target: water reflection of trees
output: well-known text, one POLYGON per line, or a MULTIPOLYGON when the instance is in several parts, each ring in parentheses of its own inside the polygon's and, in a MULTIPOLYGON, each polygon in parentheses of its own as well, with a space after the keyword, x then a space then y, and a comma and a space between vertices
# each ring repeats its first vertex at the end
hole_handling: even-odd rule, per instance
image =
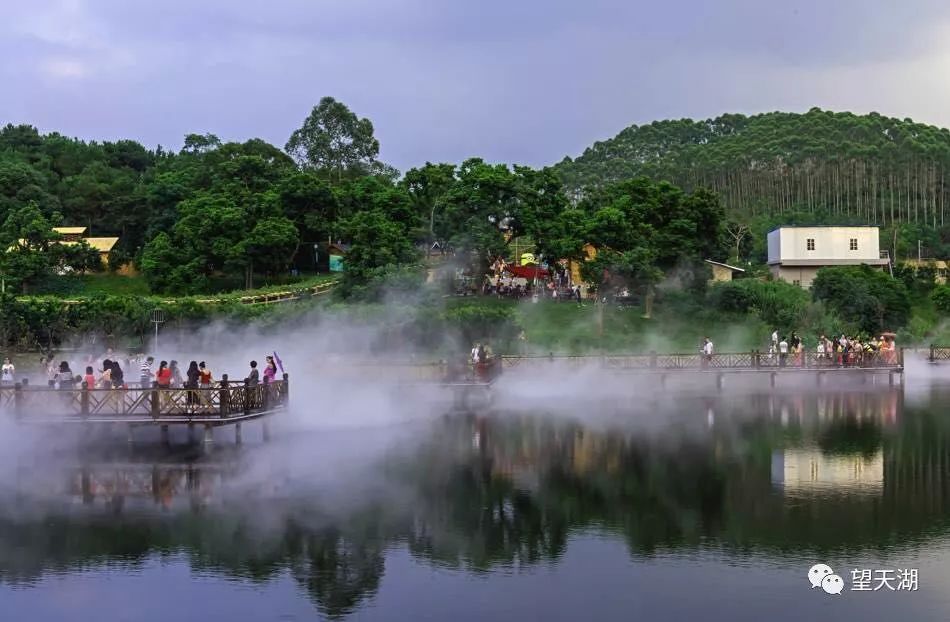
POLYGON ((386 547, 403 542, 418 561, 475 571, 553 562, 562 554, 572 533, 594 529, 621 536, 635 555, 653 555, 665 550, 715 547, 738 551, 786 551, 872 548, 885 549, 897 543, 921 542, 946 528, 948 512, 947 475, 950 464, 949 424, 937 413, 911 409, 896 416, 890 392, 821 404, 811 395, 751 400, 740 405, 714 402, 691 419, 689 432, 587 427, 544 417, 456 417, 443 420, 409 458, 385 466, 403 502, 369 500, 342 515, 324 516, 304 499, 292 508, 247 509, 247 504, 218 498, 217 489, 225 474, 163 472, 135 473, 119 484, 112 475, 74 473, 68 494, 107 511, 0 519, 0 581, 29 581, 44 572, 105 563, 139 567, 153 554, 185 554, 194 570, 220 573, 253 581, 267 581, 283 575, 294 578, 326 616, 346 615, 377 592, 383 575, 386 547), (851 490, 846 483, 824 490, 803 489, 794 499, 774 483, 770 467, 774 454, 787 449, 836 456, 883 452, 883 486, 870 492, 851 490), (142 512, 140 498, 165 512, 142 512), (273 518, 265 527, 259 519, 263 510, 273 518))

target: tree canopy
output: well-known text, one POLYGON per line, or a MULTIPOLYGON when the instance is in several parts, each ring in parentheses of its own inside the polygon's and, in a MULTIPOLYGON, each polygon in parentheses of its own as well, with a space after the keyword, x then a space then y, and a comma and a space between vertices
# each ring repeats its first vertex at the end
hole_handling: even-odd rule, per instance
POLYGON ((874 224, 917 223, 935 227, 946 225, 950 190, 950 130, 876 114, 837 113, 814 108, 803 114, 775 112, 751 116, 728 114, 712 119, 696 121, 689 119, 657 121, 643 126, 630 126, 611 139, 595 143, 576 159, 566 158, 555 166, 570 193, 578 197, 605 185, 641 175, 672 182, 688 191, 704 186, 720 194, 727 210, 747 215, 804 213, 874 224))

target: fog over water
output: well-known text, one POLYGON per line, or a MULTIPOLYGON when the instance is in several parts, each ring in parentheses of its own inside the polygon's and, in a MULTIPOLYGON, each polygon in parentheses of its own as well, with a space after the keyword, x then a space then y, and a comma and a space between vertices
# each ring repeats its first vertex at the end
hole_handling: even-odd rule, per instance
POLYGON ((147 430, 129 447, 123 433, 29 426, 0 418, 0 611, 19 619, 167 620, 406 619, 686 619, 699 616, 714 620, 832 618, 943 620, 950 616, 950 599, 942 588, 950 577, 950 430, 943 406, 950 397, 950 368, 909 356, 903 383, 890 387, 886 372, 865 381, 857 374, 829 374, 819 389, 812 374, 781 374, 773 390, 766 375, 728 375, 719 391, 713 374, 671 374, 663 387, 655 377, 552 362, 507 368, 487 398, 477 394, 461 409, 449 390, 401 376, 393 359, 424 358, 421 352, 379 351, 380 336, 360 326, 336 323, 264 334, 216 327, 179 339, 163 334, 157 354, 162 358, 209 360, 214 371, 243 376, 246 361, 277 350, 290 375, 291 409, 272 419, 272 441, 264 443, 257 423, 245 427, 245 446, 236 446, 228 428, 216 429, 214 449, 207 454, 178 435, 167 449, 147 430), (837 598, 808 588, 807 569, 819 561, 835 568, 849 583, 851 569, 912 567, 920 571, 918 591, 845 592, 837 598))

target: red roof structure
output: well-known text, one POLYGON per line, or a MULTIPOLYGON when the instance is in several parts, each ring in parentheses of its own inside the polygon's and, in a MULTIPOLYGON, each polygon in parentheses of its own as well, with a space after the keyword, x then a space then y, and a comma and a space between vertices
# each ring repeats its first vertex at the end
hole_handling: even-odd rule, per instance
POLYGON ((532 280, 536 278, 546 279, 548 276, 548 270, 537 266, 519 266, 509 265, 504 269, 515 277, 524 278, 528 280, 532 280))

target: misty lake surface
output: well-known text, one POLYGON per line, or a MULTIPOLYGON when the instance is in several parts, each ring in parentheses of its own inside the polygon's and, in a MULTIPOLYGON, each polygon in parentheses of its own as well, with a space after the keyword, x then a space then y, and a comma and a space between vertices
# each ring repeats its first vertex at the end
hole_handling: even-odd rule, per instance
POLYGON ((791 387, 705 393, 684 391, 667 399, 639 395, 606 403, 590 400, 526 408, 502 407, 337 427, 278 431, 266 445, 249 430, 243 448, 220 438, 211 454, 145 443, 128 449, 123 442, 44 451, 37 437, 5 448, 0 485, 0 612, 3 620, 53 621, 376 620, 948 620, 950 612, 950 382, 930 380, 906 386, 791 387), (852 571, 890 571, 917 570, 918 589, 854 591, 852 571), (841 595, 812 588, 806 574, 815 563, 828 564, 845 582, 841 595))

